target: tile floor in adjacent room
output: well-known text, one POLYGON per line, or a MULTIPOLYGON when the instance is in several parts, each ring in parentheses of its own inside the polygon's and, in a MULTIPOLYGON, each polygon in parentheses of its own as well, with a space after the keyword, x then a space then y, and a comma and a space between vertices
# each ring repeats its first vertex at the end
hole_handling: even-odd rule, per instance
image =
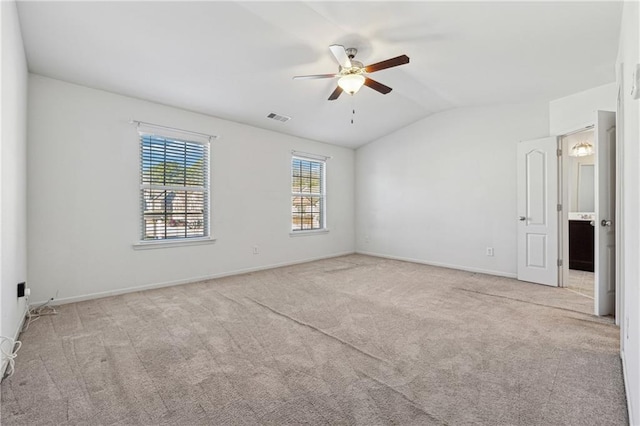
POLYGON ((566 287, 568 289, 576 292, 582 295, 594 299, 594 283, 595 277, 593 272, 569 269, 569 281, 566 287))

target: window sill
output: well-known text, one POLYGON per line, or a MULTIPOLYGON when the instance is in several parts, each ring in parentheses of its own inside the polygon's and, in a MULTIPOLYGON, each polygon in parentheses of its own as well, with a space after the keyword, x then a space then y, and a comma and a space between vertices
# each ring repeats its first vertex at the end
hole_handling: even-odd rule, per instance
POLYGON ((157 249, 175 247, 180 247, 198 245, 212 244, 216 242, 216 238, 200 238, 196 239, 192 239, 175 241, 167 240, 148 241, 140 242, 133 244, 133 249, 136 250, 157 249))
POLYGON ((318 230, 312 230, 292 231, 290 233, 290 237, 297 237, 315 235, 329 234, 329 229, 320 229, 318 230))

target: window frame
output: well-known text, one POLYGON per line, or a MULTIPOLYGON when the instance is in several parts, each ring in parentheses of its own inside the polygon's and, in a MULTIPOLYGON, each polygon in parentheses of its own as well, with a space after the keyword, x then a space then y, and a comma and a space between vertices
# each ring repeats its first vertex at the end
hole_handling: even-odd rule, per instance
MULTIPOLYGON (((134 249, 159 248, 203 244, 207 244, 215 241, 212 234, 211 217, 211 143, 216 137, 188 131, 184 131, 163 126, 138 122, 138 151, 139 157, 138 171, 139 175, 138 182, 138 218, 139 222, 137 242, 133 244, 134 249), (167 237, 155 239, 145 239, 145 193, 149 190, 169 190, 189 192, 203 192, 203 235, 190 237, 167 237), (167 142, 174 142, 200 145, 204 147, 204 172, 203 185, 187 185, 188 181, 183 185, 168 184, 160 185, 144 182, 144 144, 145 137, 165 139, 165 147, 167 142)), ((189 154, 187 146, 185 148, 185 158, 189 154)), ((164 162, 158 164, 167 164, 166 157, 164 162)), ((189 226, 185 222, 185 227, 189 226)))
POLYGON ((291 195, 289 203, 291 213, 290 216, 290 236, 298 236, 329 233, 327 225, 328 216, 327 201, 327 161, 329 157, 318 156, 304 153, 300 153, 293 151, 289 164, 290 172, 290 193, 291 195), (320 212, 320 227, 311 229, 294 229, 294 222, 293 199, 296 197, 315 197, 320 198, 321 207, 320 212), (294 192, 294 162, 297 160, 313 163, 319 163, 321 168, 320 185, 320 192, 315 193, 307 192, 294 192))

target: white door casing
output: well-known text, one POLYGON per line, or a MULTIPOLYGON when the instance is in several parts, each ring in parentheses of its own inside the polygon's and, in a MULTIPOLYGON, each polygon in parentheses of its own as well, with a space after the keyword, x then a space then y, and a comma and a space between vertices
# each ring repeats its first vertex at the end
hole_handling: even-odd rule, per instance
POLYGON ((595 232, 595 250, 594 254, 595 268, 594 293, 594 314, 599 315, 615 315, 615 273, 616 269, 615 250, 615 224, 616 168, 616 138, 615 123, 616 117, 615 112, 597 111, 595 131, 595 179, 596 183, 595 200, 596 211, 595 232))
POLYGON ((558 218, 559 214, 557 209, 558 199, 558 164, 557 153, 558 145, 556 136, 536 140, 519 142, 517 149, 517 211, 519 215, 516 219, 518 224, 517 235, 518 240, 517 267, 517 279, 551 286, 558 286, 558 218))

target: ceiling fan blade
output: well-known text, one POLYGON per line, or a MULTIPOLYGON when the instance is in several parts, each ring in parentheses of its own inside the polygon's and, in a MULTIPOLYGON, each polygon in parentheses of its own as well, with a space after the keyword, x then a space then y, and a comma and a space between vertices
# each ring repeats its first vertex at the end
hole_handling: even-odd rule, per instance
POLYGON ((397 66, 409 63, 410 60, 408 56, 402 55, 397 57, 376 63, 365 67, 365 72, 370 73, 397 66))
POLYGON ((365 77, 365 80, 364 85, 365 85, 383 94, 387 94, 393 90, 389 87, 376 81, 369 78, 365 77))
POLYGON ((329 47, 331 52, 340 66, 344 68, 352 68, 352 63, 345 50, 344 46, 340 45, 331 45, 329 47))
POLYGON ((328 100, 336 100, 340 95, 343 91, 343 89, 339 86, 336 87, 336 88, 329 97, 328 100))
POLYGON ((318 79, 333 78, 338 76, 335 74, 321 74, 319 75, 310 75, 294 76, 293 79, 318 79))

